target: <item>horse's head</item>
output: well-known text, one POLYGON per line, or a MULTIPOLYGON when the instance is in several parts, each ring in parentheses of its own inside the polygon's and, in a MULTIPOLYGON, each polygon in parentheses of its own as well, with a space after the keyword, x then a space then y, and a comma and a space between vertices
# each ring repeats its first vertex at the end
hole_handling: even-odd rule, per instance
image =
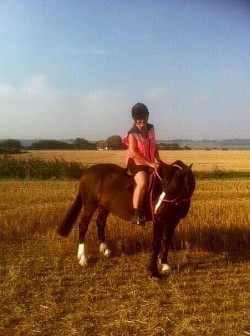
POLYGON ((163 168, 163 177, 162 186, 163 190, 166 194, 166 197, 170 200, 176 199, 177 197, 179 201, 185 198, 190 198, 195 189, 195 180, 194 175, 192 171, 192 165, 188 166, 179 160, 174 162, 174 163, 170 165, 166 165, 163 168))
POLYGON ((160 169, 160 174, 162 178, 162 192, 157 203, 155 207, 155 214, 158 211, 162 203, 166 204, 179 205, 185 203, 190 202, 191 197, 195 189, 195 179, 194 175, 192 171, 192 165, 188 166, 179 160, 174 162, 174 163, 170 165, 162 163, 160 169))

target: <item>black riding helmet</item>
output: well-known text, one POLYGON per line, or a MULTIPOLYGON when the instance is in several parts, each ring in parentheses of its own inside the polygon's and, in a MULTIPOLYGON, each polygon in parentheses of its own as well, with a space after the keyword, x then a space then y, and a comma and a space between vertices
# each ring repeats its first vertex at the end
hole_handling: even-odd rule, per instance
POLYGON ((134 120, 138 120, 143 119, 149 116, 149 112, 147 106, 145 104, 141 103, 138 103, 133 106, 131 111, 132 117, 134 120))

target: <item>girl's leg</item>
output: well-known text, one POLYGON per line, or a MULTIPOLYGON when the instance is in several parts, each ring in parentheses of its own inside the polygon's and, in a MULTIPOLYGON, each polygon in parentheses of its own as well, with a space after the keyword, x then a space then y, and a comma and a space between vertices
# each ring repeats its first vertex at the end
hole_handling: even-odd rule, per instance
POLYGON ((139 171, 141 172, 136 173, 135 177, 134 177, 136 184, 133 195, 133 207, 135 212, 132 219, 133 223, 144 225, 145 223, 145 219, 140 212, 148 185, 148 173, 144 171, 139 171))

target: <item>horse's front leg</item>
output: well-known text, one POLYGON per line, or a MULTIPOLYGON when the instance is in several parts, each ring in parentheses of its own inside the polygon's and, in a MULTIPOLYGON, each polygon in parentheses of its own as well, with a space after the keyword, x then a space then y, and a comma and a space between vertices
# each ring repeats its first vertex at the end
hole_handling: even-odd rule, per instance
POLYGON ((157 217, 159 218, 155 217, 153 223, 153 242, 152 247, 153 249, 150 264, 149 268, 152 277, 160 278, 161 277, 161 273, 160 275, 157 264, 158 258, 161 248, 161 244, 163 236, 164 226, 164 222, 161 218, 157 217))
POLYGON ((108 246, 106 242, 105 229, 107 219, 109 212, 109 211, 100 204, 99 205, 99 211, 96 224, 97 224, 98 236, 99 241, 100 243, 99 250, 105 257, 109 257, 111 255, 111 251, 108 246))
POLYGON ((87 266, 87 259, 85 253, 85 236, 87 232, 90 220, 97 206, 96 206, 89 204, 86 206, 85 206, 83 215, 79 224, 79 241, 77 257, 78 257, 79 263, 82 266, 87 266))
POLYGON ((168 221, 167 222, 164 231, 164 236, 162 244, 161 258, 162 272, 164 273, 168 273, 171 269, 171 268, 168 262, 168 254, 169 250, 173 237, 175 229, 179 221, 180 220, 174 220, 176 221, 170 220, 168 221))

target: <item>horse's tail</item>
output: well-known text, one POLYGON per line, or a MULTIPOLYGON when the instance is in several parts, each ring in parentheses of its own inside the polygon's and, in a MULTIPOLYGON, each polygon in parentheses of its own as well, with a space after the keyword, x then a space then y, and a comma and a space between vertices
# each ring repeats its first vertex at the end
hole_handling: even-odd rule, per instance
POLYGON ((73 226, 73 225, 77 218, 82 206, 82 196, 80 192, 81 191, 79 191, 70 209, 69 209, 62 222, 59 226, 57 230, 57 233, 62 236, 66 238, 69 234, 73 226))

